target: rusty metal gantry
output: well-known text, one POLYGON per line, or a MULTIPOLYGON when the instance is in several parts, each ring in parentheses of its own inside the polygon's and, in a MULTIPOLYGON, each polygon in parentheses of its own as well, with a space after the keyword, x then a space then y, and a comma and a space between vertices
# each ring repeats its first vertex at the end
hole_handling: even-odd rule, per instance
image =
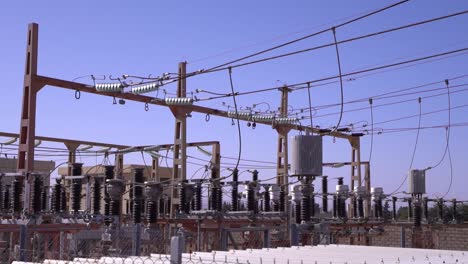
MULTIPOLYGON (((26 65, 24 79, 22 112, 20 126, 20 140, 18 154, 18 171, 29 173, 34 171, 34 143, 35 139, 36 105, 37 93, 46 85, 78 91, 151 104, 161 106, 169 107, 176 119, 174 146, 174 159, 173 180, 184 180, 186 176, 186 128, 186 118, 189 113, 194 112, 222 117, 229 118, 227 111, 194 105, 169 105, 163 100, 141 95, 126 93, 99 92, 91 86, 85 84, 43 76, 37 74, 38 52, 38 24, 32 22, 28 28, 26 58, 26 65), (178 169, 180 165, 181 170, 180 175, 178 169)), ((287 135, 290 130, 297 130, 321 134, 319 129, 302 125, 284 124, 273 124, 279 135, 278 139, 277 182, 287 184, 287 168, 288 142, 287 135)), ((351 187, 360 186, 361 182, 360 140, 359 136, 355 136, 335 131, 323 135, 346 139, 350 141, 352 148, 353 166, 351 181, 351 187), (353 175, 356 170, 358 175, 353 175)), ((179 63, 178 88, 177 97, 186 97, 186 63, 179 63)), ((281 115, 287 114, 287 88, 283 88, 282 92, 281 107, 281 115)), ((25 189, 27 201, 29 201, 29 190, 32 179, 27 177, 25 189)), ((123 156, 116 155, 116 166, 123 164, 123 156)), ((259 124, 272 125, 271 121, 255 120, 259 124)), ((70 153, 77 149, 75 144, 69 144, 70 153)), ((29 210, 29 203, 24 206, 29 210)), ((74 160, 72 155, 69 160, 74 160)), ((121 174, 117 171, 117 175, 121 174)))

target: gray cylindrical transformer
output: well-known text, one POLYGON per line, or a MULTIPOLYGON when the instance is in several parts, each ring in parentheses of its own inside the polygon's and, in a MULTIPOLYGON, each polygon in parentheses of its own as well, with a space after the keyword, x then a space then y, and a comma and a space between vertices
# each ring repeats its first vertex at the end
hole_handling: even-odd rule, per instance
POLYGON ((291 147, 292 156, 291 167, 291 176, 322 176, 322 163, 323 159, 322 152, 322 136, 304 135, 298 135, 293 137, 292 136, 291 147))

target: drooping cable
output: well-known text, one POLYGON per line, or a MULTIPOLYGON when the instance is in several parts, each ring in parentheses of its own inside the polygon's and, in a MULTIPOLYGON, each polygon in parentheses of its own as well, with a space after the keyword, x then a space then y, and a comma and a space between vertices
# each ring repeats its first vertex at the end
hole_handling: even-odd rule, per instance
POLYGON ((446 128, 446 146, 442 157, 436 165, 428 167, 426 170, 428 170, 436 168, 443 162, 448 151, 450 139, 450 135, 451 117, 451 98, 450 93, 449 80, 447 79, 446 78, 445 83, 447 89, 448 109, 448 124, 446 128))
POLYGON ((341 64, 338 46, 336 35, 336 32, 335 28, 332 28, 333 36, 334 38, 335 48, 337 60, 339 74, 340 88, 340 96, 341 99, 340 110, 341 108, 340 113, 339 119, 336 125, 333 129, 332 132, 335 132, 340 126, 342 119, 344 108, 344 97, 343 84, 342 75, 341 64))
MULTIPOLYGON (((371 98, 369 98, 369 104, 371 119, 371 127, 370 131, 371 131, 370 135, 371 135, 370 147, 369 156, 368 160, 369 164, 371 163, 373 151, 374 131, 374 124, 373 107, 373 99, 371 98)), ((363 181, 367 180, 365 176, 361 181, 360 186, 362 186, 363 181)))
POLYGON ((442 197, 442 199, 446 197, 447 194, 451 191, 453 180, 453 166, 451 154, 450 147, 448 144, 448 154, 450 170, 450 179, 448 188, 446 192, 442 197))
POLYGON ((422 110, 421 103, 422 102, 421 97, 418 98, 419 110, 418 128, 417 132, 416 139, 414 147, 410 164, 408 169, 409 171, 412 167, 414 160, 417 148, 420 131, 421 125, 422 110))
POLYGON ((242 150, 242 139, 240 123, 239 118, 238 109, 237 104, 236 95, 234 91, 234 87, 232 77, 232 70, 229 66, 228 73, 229 71, 229 76, 230 84, 232 95, 235 111, 235 118, 237 122, 238 136, 239 145, 238 154, 238 159, 236 163, 236 165, 234 169, 237 170, 240 162, 242 150))
MULTIPOLYGON (((413 150, 411 161, 409 166, 408 171, 411 170, 414 160, 416 151, 417 149, 418 141, 421 128, 422 110, 421 102, 422 103, 421 97, 418 98, 419 114, 418 126, 415 143, 413 150)), ((406 174, 403 180, 397 188, 391 193, 387 196, 390 196, 398 192, 405 183, 408 177, 408 174, 406 174)))

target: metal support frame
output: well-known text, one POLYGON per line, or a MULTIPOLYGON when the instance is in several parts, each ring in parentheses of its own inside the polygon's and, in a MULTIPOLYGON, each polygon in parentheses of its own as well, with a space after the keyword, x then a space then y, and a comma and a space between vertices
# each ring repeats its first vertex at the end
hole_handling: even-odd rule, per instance
POLYGON ((160 182, 159 171, 159 161, 158 157, 152 156, 152 165, 151 176, 151 180, 155 181, 160 182))
POLYGON ((124 158, 124 154, 122 153, 116 153, 115 156, 115 169, 114 167, 115 175, 115 179, 123 179, 123 172, 124 158))
POLYGON ((76 152, 77 148, 81 145, 78 143, 64 143, 64 144, 67 148, 69 152, 68 155, 68 164, 67 175, 72 175, 72 164, 76 162, 76 152))
POLYGON ((220 156, 220 143, 218 142, 214 142, 216 143, 212 144, 211 160, 210 161, 212 166, 212 170, 215 170, 216 172, 216 178, 219 178, 220 176, 221 154, 220 156))
MULTIPOLYGON (((36 122, 36 107, 37 93, 45 86, 34 81, 37 75, 38 45, 38 24, 33 23, 28 26, 25 71, 24 77, 22 109, 20 125, 20 130, 18 154, 17 170, 20 172, 30 173, 34 171, 35 124, 36 122)), ((31 188, 33 177, 26 177, 24 181, 24 208, 26 212, 31 212, 30 198, 31 192, 31 188)))
MULTIPOLYGON (((85 84, 37 75, 38 52, 38 24, 32 23, 28 29, 26 57, 26 65, 24 78, 22 111, 20 127, 18 158, 18 171, 29 172, 34 171, 34 142, 36 138, 35 134, 36 106, 37 93, 46 85, 117 98, 162 106, 169 107, 176 119, 176 124, 174 143, 174 163, 172 179, 175 183, 186 178, 186 132, 187 128, 186 117, 192 112, 207 114, 223 117, 229 117, 228 112, 221 110, 195 105, 183 106, 177 106, 169 105, 163 100, 137 94, 104 92, 98 91, 91 86, 85 84)), ((273 124, 280 135, 278 140, 279 146, 279 153, 286 153, 278 167, 283 177, 278 177, 278 183, 287 182, 285 171, 287 171, 287 133, 292 129, 320 134, 321 130, 311 127, 293 124, 273 124)), ((351 135, 335 131, 323 135, 349 139, 353 149, 353 163, 351 188, 354 188, 355 181, 361 182, 360 153, 359 139, 351 135), (357 169, 357 176, 354 175, 357 169)), ((186 62, 181 62, 179 68, 177 97, 186 97, 186 62)), ((28 177, 28 182, 25 186, 25 210, 30 211, 29 199, 32 177, 28 177)), ((287 88, 282 88, 281 115, 287 114, 287 88)), ((119 157, 116 163, 116 174, 118 178, 121 174, 121 166, 124 160, 119 157)), ((270 121, 256 120, 257 124, 271 125, 270 121)), ((175 205, 178 204, 178 199, 172 199, 171 213, 175 205)), ((173 188, 172 193, 174 197, 178 195, 173 188)), ((69 160, 74 158, 72 153, 69 160)))
MULTIPOLYGON (((350 144, 352 149, 351 152, 351 173, 350 190, 353 191, 356 189, 354 188, 362 185, 361 164, 360 141, 360 137, 356 136, 349 139, 350 144)), ((349 213, 350 211, 351 217, 355 217, 352 214, 354 207, 354 206, 352 202, 349 206, 350 208, 349 213)), ((369 194, 370 192, 370 186, 368 192, 369 194)), ((365 216, 367 217, 366 214, 365 212, 365 216)), ((365 208, 367 209, 367 205, 365 208)))
MULTIPOLYGON (((282 186, 288 183, 288 133, 292 129, 288 127, 276 126, 275 128, 278 133, 277 156, 277 184, 282 186)), ((287 117, 288 105, 288 94, 291 90, 286 86, 280 88, 281 94, 280 117, 287 117)), ((285 190, 287 194, 287 190, 285 189, 285 190)))
MULTIPOLYGON (((174 137, 173 160, 172 176, 171 195, 171 201, 170 214, 174 216, 178 203, 179 205, 179 195, 175 186, 179 183, 186 179, 187 167, 187 156, 186 152, 187 148, 187 140, 186 136, 187 130, 187 116, 191 111, 190 109, 183 106, 169 106, 175 118, 175 132, 174 137)), ((177 97, 186 97, 186 62, 180 62, 178 68, 178 78, 177 97)))

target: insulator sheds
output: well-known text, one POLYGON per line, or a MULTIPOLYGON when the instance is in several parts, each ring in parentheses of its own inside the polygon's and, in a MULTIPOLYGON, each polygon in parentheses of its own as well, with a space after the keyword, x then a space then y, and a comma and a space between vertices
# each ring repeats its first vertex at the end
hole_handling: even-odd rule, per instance
POLYGON ((153 181, 149 182, 144 182, 145 188, 145 193, 147 201, 146 206, 146 220, 149 225, 151 225, 156 224, 158 216, 158 201, 163 209, 160 211, 164 212, 164 200, 165 199, 161 198, 163 190, 162 186, 159 182, 153 181))
POLYGON ((223 209, 223 192, 222 185, 220 185, 217 191, 218 191, 217 196, 216 194, 217 211, 221 212, 223 209))
POLYGON ((121 197, 125 189, 125 187, 123 181, 118 179, 108 179, 110 180, 106 180, 107 192, 109 195, 110 200, 109 205, 109 214, 113 216, 119 216, 121 211, 121 197))
POLYGON ((101 179, 97 178, 94 179, 93 194, 93 214, 95 215, 99 215, 101 214, 100 209, 101 211, 101 196, 102 198, 101 191, 101 179))
POLYGON ((148 84, 135 86, 131 88, 131 92, 135 94, 142 94, 147 93, 158 90, 159 88, 159 84, 157 83, 150 83, 148 84))
POLYGON ((135 168, 134 171, 134 175, 132 187, 133 192, 132 211, 133 220, 135 224, 140 223, 141 223, 143 204, 144 200, 143 199, 143 194, 144 172, 144 168, 135 168))
POLYGON ((148 200, 146 206, 146 220, 148 224, 155 224, 157 221, 158 213, 157 202, 152 200, 148 200))
POLYGON ((286 211, 286 194, 284 188, 286 188, 282 186, 280 192, 279 197, 280 195, 279 202, 279 211, 284 212, 286 211))
POLYGON ((238 184, 237 182, 233 182, 232 186, 231 195, 231 211, 238 211, 238 204, 239 200, 238 195, 238 184))
POLYGON ((256 197, 255 192, 255 186, 254 188, 253 184, 248 184, 247 187, 247 209, 248 211, 252 211, 256 213, 257 205, 256 197))
POLYGON ((180 106, 187 105, 192 105, 194 101, 194 99, 193 98, 183 97, 166 97, 165 99, 165 103, 168 105, 182 105, 180 106))
POLYGON ((64 186, 62 184, 60 187, 60 211, 62 212, 66 212, 67 210, 67 203, 66 190, 64 186))
POLYGON ((82 180, 80 179, 73 179, 71 187, 71 203, 72 211, 75 215, 76 214, 79 212, 81 205, 81 200, 82 184, 82 180))
POLYGON ((2 191, 2 200, 1 209, 5 211, 6 211, 10 210, 11 206, 10 205, 10 190, 11 186, 10 185, 6 185, 4 189, 2 191))
POLYGON ((327 176, 323 176, 322 179, 322 210, 324 213, 328 212, 328 178, 327 176))
POLYGON ((194 205, 193 210, 197 210, 198 211, 202 209, 202 186, 201 182, 197 182, 195 185, 194 194, 194 205))
POLYGON ((120 215, 121 201, 119 200, 110 200, 109 205, 109 214, 112 216, 118 216, 120 215))
POLYGON ((310 210, 310 196, 306 196, 304 195, 301 200, 300 207, 300 213, 301 221, 309 222, 311 217, 310 210))
POLYGON ((227 116, 228 114, 228 117, 235 119, 251 120, 252 120, 252 114, 251 112, 241 111, 228 111, 227 116))
POLYGON ((23 183, 21 179, 15 178, 12 184, 12 190, 10 199, 11 201, 11 209, 12 207, 14 213, 21 213, 23 207, 22 204, 22 189, 23 183))
POLYGON ((210 204, 211 208, 209 209, 217 211, 218 210, 217 205, 219 204, 217 203, 218 187, 215 185, 217 184, 212 184, 211 189, 210 204))
MULTIPOLYGON (((183 184, 182 183, 179 187, 179 213, 183 214, 187 214, 189 212, 187 204, 186 194, 185 185, 183 184)), ((214 196, 214 193, 213 194, 214 196)))
POLYGON ((107 197, 103 200, 105 201, 104 214, 105 215, 104 222, 106 226, 108 226, 112 223, 112 219, 110 217, 111 213, 110 209, 110 205, 111 201, 109 197, 107 197))
POLYGON ((429 221, 429 215, 428 202, 428 198, 426 197, 424 197, 422 201, 423 205, 424 219, 427 221, 429 221))
POLYGON ((419 227, 421 226, 421 206, 419 202, 415 202, 413 205, 412 209, 413 213, 412 212, 413 217, 412 218, 413 222, 413 226, 418 228, 419 227))
POLYGON ((138 224, 141 223, 142 213, 142 200, 135 200, 133 204, 133 220, 134 224, 138 224))
POLYGON ((125 86, 121 83, 98 83, 96 84, 95 85, 95 89, 100 92, 122 92, 125 86))
POLYGON ((270 186, 265 186, 265 188, 263 200, 263 209, 266 213, 267 212, 271 211, 270 202, 270 191, 269 193, 270 186))
POLYGON ((48 196, 48 187, 46 187, 44 186, 41 190, 41 209, 42 211, 46 211, 47 210, 48 196))
POLYGON ((300 201, 295 201, 295 220, 296 224, 300 224, 301 222, 301 205, 300 201))
POLYGON ((61 190, 62 188, 61 181, 60 179, 56 179, 56 183, 53 188, 52 192, 51 203, 51 211, 55 213, 59 213, 61 210, 61 190))
MULTIPOLYGON (((107 216, 111 215, 110 214, 110 198, 109 194, 107 190, 107 184, 105 184, 104 187, 104 197, 105 202, 104 209, 104 214, 107 216)), ((104 167, 105 171, 105 181, 114 179, 114 172, 115 166, 111 165, 108 165, 104 167)), ((108 220, 107 224, 110 224, 108 220)))
POLYGON ((33 193, 32 198, 33 196, 32 204, 33 212, 36 214, 40 213, 42 208, 42 198, 41 196, 43 188, 43 181, 41 177, 42 176, 35 176, 33 189, 33 193))

